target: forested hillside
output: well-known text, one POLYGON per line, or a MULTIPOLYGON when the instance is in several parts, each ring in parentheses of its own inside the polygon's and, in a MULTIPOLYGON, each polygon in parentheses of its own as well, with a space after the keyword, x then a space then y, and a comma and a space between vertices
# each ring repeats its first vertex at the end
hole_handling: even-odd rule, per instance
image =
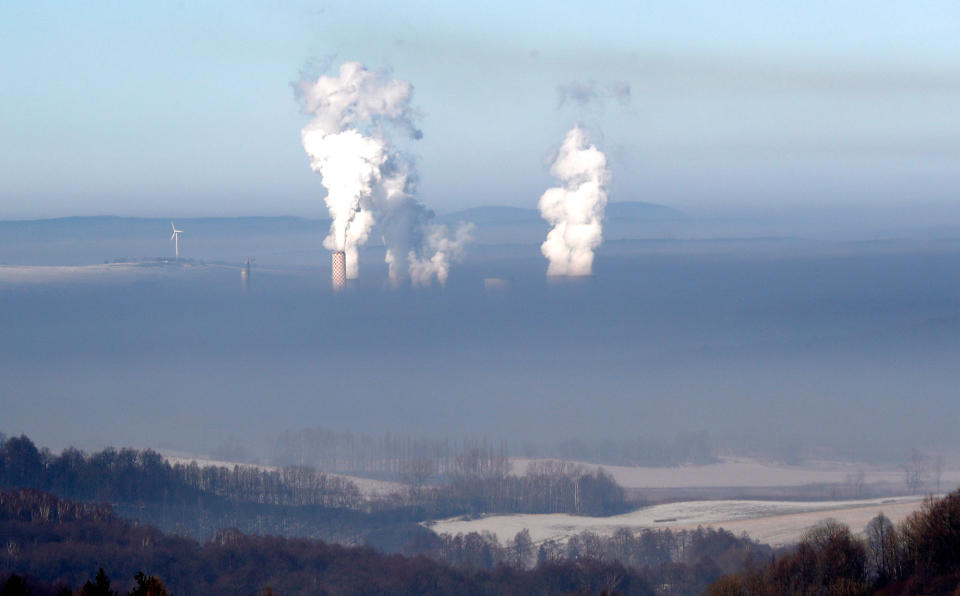
POLYGON ((139 571, 157 577, 174 594, 253 594, 268 587, 280 594, 336 593, 341 594, 501 594, 560 593, 564 591, 614 589, 623 594, 648 594, 652 592, 639 574, 615 563, 603 563, 591 560, 547 564, 532 570, 502 565, 492 570, 457 569, 424 557, 386 556, 368 548, 345 547, 306 539, 249 536, 232 529, 221 531, 210 541, 202 544, 189 538, 169 536, 149 526, 134 524, 116 518, 109 507, 75 504, 35 490, 0 491, 0 533, 7 541, 0 555, 0 573, 29 577, 45 584, 79 588, 102 567, 109 578, 133 578, 139 571))
MULTIPOLYGON (((299 466, 274 470, 172 465, 155 452, 125 449, 86 454, 71 448, 58 455, 39 449, 26 437, 14 437, 0 443, 0 487, 4 487, 6 549, 0 569, 49 582, 63 581, 76 588, 103 566, 109 576, 130 582, 137 571, 156 575, 179 593, 194 593, 184 587, 225 582, 235 588, 240 569, 256 565, 247 559, 283 557, 278 573, 291 578, 283 593, 295 593, 320 551, 353 558, 349 564, 386 568, 373 550, 417 557, 404 563, 383 559, 404 569, 414 568, 456 588, 464 581, 483 593, 497 593, 503 581, 513 585, 609 588, 611 578, 626 578, 628 591, 647 593, 651 584, 662 594, 696 594, 722 575, 770 557, 770 548, 722 531, 622 530, 609 537, 585 532, 564 542, 534 542, 525 530, 504 544, 488 533, 438 537, 419 523, 438 516, 483 512, 489 506, 512 510, 603 512, 623 508, 622 490, 606 475, 560 462, 539 463, 521 478, 507 473, 503 459, 472 452, 460 457, 443 486, 424 486, 413 468, 406 490, 392 497, 364 500, 353 483, 299 466), (352 550, 294 537, 320 538, 368 548, 352 550), (234 561, 221 571, 222 556, 234 561), (71 503, 38 489, 77 500, 71 503), (202 581, 188 574, 202 573, 202 581)), ((273 582, 267 570, 242 571, 250 592, 273 582)))
POLYGON ((0 490, 0 534, 6 542, 0 554, 0 582, 24 580, 38 590, 35 594, 82 586, 102 567, 107 578, 115 578, 115 589, 135 589, 138 573, 143 582, 154 576, 173 594, 252 594, 270 587, 272 594, 523 594, 598 593, 605 590, 621 594, 698 594, 725 570, 737 569, 767 557, 770 550, 722 531, 702 530, 691 532, 648 531, 637 535, 625 530, 609 538, 586 534, 574 538, 566 545, 543 544, 537 549, 523 532, 512 543, 502 546, 489 536, 472 535, 424 540, 422 556, 386 555, 365 547, 347 547, 306 539, 246 535, 234 529, 219 530, 212 540, 202 543, 189 538, 168 535, 150 526, 120 520, 109 506, 75 503, 35 490, 0 490))
POLYGON ((70 448, 57 455, 36 447, 26 436, 8 438, 0 444, 0 487, 41 489, 71 500, 111 503, 119 514, 153 524, 165 530, 205 540, 223 527, 236 527, 247 533, 310 537, 357 545, 376 538, 395 546, 400 539, 386 530, 391 529, 405 536, 423 531, 416 522, 457 515, 502 512, 550 513, 563 512, 592 515, 607 515, 623 512, 627 507, 622 489, 605 473, 565 464, 545 464, 522 476, 511 475, 505 458, 485 452, 469 451, 456 457, 456 466, 448 472, 445 484, 426 487, 423 482, 437 473, 431 461, 414 459, 403 471, 408 487, 396 495, 365 500, 353 482, 300 465, 271 470, 247 466, 224 467, 171 464, 153 450, 107 449, 90 455, 70 448))
POLYGON ((797 547, 769 564, 724 577, 711 586, 709 593, 713 596, 775 596, 783 594, 884 594, 890 596, 921 594, 946 595, 960 593, 960 489, 942 498, 930 497, 921 508, 897 527, 881 514, 868 523, 865 539, 856 536, 853 529, 835 521, 828 521, 810 530, 797 547))

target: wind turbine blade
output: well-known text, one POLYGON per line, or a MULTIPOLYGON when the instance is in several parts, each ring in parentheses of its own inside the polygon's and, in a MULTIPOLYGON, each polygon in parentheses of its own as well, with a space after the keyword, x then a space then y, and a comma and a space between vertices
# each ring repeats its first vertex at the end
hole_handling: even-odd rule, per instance
POLYGON ((177 234, 178 233, 174 232, 171 237, 171 238, 169 239, 174 240, 177 234))
POLYGON ((175 232, 176 230, 174 223, 171 220, 170 224, 171 222, 171 227, 175 232))

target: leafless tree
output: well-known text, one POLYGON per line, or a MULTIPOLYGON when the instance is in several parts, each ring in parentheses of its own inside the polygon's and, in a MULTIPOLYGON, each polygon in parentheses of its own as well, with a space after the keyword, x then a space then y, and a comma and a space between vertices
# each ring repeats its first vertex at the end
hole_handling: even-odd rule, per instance
POLYGON ((930 472, 930 462, 927 456, 914 449, 909 460, 904 464, 905 482, 907 488, 912 494, 916 494, 925 486, 928 480, 930 472))
POLYGON ((941 490, 941 482, 944 462, 944 458, 942 454, 938 454, 932 458, 932 470, 936 487, 936 492, 939 494, 941 490))
POLYGON ((438 468, 436 460, 431 458, 417 457, 403 462, 401 469, 401 480, 410 487, 412 493, 415 498, 419 498, 423 487, 427 480, 437 474, 438 468))
POLYGON ((852 496, 856 498, 862 497, 865 479, 865 473, 862 468, 858 468, 855 472, 851 473, 846 476, 846 483, 850 488, 852 496))
POLYGON ((534 551, 534 545, 528 528, 519 531, 508 546, 511 550, 513 564, 517 567, 522 569, 531 565, 533 561, 534 551))
POLYGON ((896 571, 899 565, 898 545, 899 541, 896 529, 889 518, 880 513, 869 522, 865 529, 866 543, 871 570, 880 584, 885 584, 896 575, 896 571))

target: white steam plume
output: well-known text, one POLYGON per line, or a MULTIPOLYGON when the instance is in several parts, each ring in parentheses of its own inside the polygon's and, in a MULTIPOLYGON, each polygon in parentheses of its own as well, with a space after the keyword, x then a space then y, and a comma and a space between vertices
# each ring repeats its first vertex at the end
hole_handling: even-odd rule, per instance
POLYGON ((451 237, 446 225, 432 222, 425 226, 422 248, 419 253, 412 251, 408 252, 409 270, 413 285, 429 285, 434 275, 440 285, 445 285, 448 277, 451 262, 459 261, 466 245, 473 240, 472 232, 474 224, 461 224, 451 237))
POLYGON ((586 134, 578 125, 567 133, 551 168, 551 173, 562 181, 562 186, 548 189, 540 198, 539 207, 542 217, 553 226, 541 248, 543 254, 549 261, 547 276, 559 275, 580 276, 591 274, 595 248, 602 242, 602 222, 607 201, 607 187, 610 177, 605 156, 593 145, 589 144, 586 134))
POLYGON ((469 230, 458 231, 451 240, 447 235, 446 228, 432 222, 433 214, 412 197, 415 176, 410 165, 392 147, 384 131, 385 122, 398 126, 415 139, 422 136, 413 124, 410 102, 414 88, 409 82, 377 76, 355 61, 342 64, 337 77, 323 76, 314 81, 302 81, 298 87, 304 110, 314 116, 301 133, 303 146, 309 156, 312 169, 320 173, 327 192, 325 201, 333 221, 324 245, 327 249, 346 251, 347 278, 358 278, 358 250, 368 239, 375 223, 381 223, 391 278, 396 284, 409 278, 413 283, 428 285, 434 276, 441 284, 445 283, 451 260, 457 259, 469 237, 469 230))
POLYGON ((358 278, 358 248, 366 242, 375 222, 371 197, 382 183, 382 168, 389 158, 389 147, 381 126, 384 121, 398 123, 416 137, 420 134, 412 125, 410 106, 412 86, 407 82, 394 79, 384 80, 357 62, 348 62, 341 65, 338 77, 322 76, 313 82, 301 81, 298 89, 304 109, 314 117, 301 132, 302 143, 310 159, 311 168, 322 175, 322 182, 327 190, 325 201, 333 221, 324 245, 329 250, 346 251, 347 278, 358 278))
POLYGON ((451 263, 460 259, 466 245, 472 241, 473 224, 459 224, 452 235, 446 225, 433 221, 434 214, 406 192, 398 180, 408 180, 405 173, 387 178, 384 187, 385 214, 382 225, 384 243, 387 247, 385 261, 388 265, 391 279, 396 285, 408 278, 413 285, 430 285, 434 276, 442 286, 446 283, 451 263))

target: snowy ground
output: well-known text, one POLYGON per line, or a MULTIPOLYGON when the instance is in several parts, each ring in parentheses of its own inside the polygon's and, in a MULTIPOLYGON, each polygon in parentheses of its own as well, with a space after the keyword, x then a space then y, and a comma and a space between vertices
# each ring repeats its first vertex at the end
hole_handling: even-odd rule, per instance
MULTIPOLYGON (((631 467, 589 464, 581 464, 591 469, 601 467, 625 488, 685 488, 708 487, 787 487, 823 483, 843 483, 862 472, 864 484, 882 483, 901 484, 905 481, 902 467, 895 465, 876 465, 844 462, 822 461, 809 461, 797 466, 766 462, 748 458, 724 457, 718 463, 706 465, 690 465, 671 467, 631 467)), ((960 483, 960 470, 950 462, 944 467, 941 479, 942 486, 948 488, 960 483)), ((519 458, 513 460, 514 472, 522 475, 532 460, 519 458)))
MULTIPOLYGON (((406 486, 403 484, 360 477, 335 474, 327 474, 328 477, 340 477, 351 481, 356 484, 362 495, 368 498, 385 496, 406 490, 406 486)), ((262 470, 277 470, 278 466, 272 466, 244 463, 231 462, 165 451, 161 451, 164 459, 172 465, 177 464, 188 465, 195 461, 199 467, 206 467, 211 466, 232 468, 236 466, 254 468, 262 470)))
POLYGON ((918 508, 924 498, 917 496, 855 501, 803 502, 731 500, 679 502, 654 506, 621 515, 603 518, 553 514, 499 515, 470 520, 456 518, 434 522, 428 526, 440 535, 474 532, 493 532, 502 543, 524 529, 529 529, 533 541, 564 540, 585 530, 608 536, 623 527, 635 530, 646 528, 694 529, 700 525, 727 529, 737 534, 745 532, 753 539, 778 547, 798 541, 804 530, 830 517, 849 525, 854 532, 861 532, 871 518, 882 512, 896 523, 918 508))

